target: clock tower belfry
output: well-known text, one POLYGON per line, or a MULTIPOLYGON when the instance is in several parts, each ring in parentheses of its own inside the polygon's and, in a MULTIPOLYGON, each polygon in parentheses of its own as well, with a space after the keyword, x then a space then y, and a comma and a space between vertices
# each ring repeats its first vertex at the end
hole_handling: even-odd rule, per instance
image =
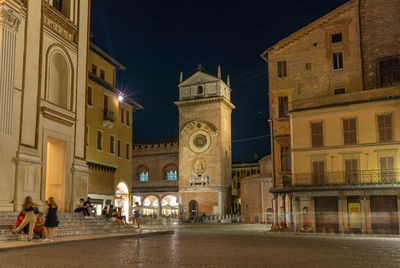
POLYGON ((218 65, 217 76, 210 75, 202 71, 200 64, 198 71, 188 78, 184 80, 181 72, 179 86, 179 101, 175 102, 179 110, 179 193, 181 209, 185 218, 200 216, 204 213, 208 215, 225 215, 230 203, 231 167, 232 160, 231 153, 231 112, 235 107, 230 101, 231 88, 228 75, 226 83, 221 78, 221 71, 218 65))

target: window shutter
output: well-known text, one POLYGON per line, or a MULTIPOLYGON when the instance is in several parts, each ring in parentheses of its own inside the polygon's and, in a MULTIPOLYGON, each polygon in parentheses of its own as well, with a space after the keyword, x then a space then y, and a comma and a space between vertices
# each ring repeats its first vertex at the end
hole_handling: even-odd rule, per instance
POLYGON ((312 147, 322 147, 323 145, 323 129, 322 122, 319 122, 315 123, 311 123, 312 144, 312 147))

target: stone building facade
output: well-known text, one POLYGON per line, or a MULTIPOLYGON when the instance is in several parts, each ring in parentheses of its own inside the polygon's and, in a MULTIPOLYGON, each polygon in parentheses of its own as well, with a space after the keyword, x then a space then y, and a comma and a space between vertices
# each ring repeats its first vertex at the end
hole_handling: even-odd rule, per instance
POLYGON ((252 175, 259 174, 260 172, 260 167, 258 162, 254 162, 232 163, 232 178, 231 203, 230 214, 241 214, 241 184, 240 182, 242 178, 252 175))
POLYGON ((184 81, 182 76, 179 86, 179 101, 175 102, 179 110, 179 200, 186 218, 192 218, 202 214, 213 215, 223 215, 227 213, 230 207, 231 165, 231 112, 235 107, 230 101, 230 90, 229 76, 226 84, 221 78, 221 71, 219 66, 217 76, 213 76, 205 73, 200 69, 184 81))
POLYGON ((265 223, 272 226, 273 218, 273 201, 274 195, 269 191, 273 187, 271 174, 272 170, 272 162, 271 155, 267 155, 258 161, 259 172, 255 174, 246 176, 240 179, 240 197, 242 206, 241 207, 241 218, 244 223, 265 223))
POLYGON ((142 205, 142 209, 143 215, 151 215, 164 216, 176 218, 179 216, 179 198, 178 194, 179 180, 179 150, 178 139, 166 139, 164 140, 156 140, 136 142, 133 146, 132 169, 133 180, 132 185, 132 203, 137 202, 142 205))
POLYGON ((0 211, 19 211, 26 195, 31 195, 34 201, 43 206, 48 197, 54 196, 60 211, 68 211, 73 201, 82 196, 86 196, 89 172, 85 159, 85 100, 87 81, 87 58, 88 48, 90 0, 67 0, 63 1, 49 0, 28 1, 24 0, 0 0, 0 59, 0 154, 0 211))
POLYGON ((296 230, 326 232, 399 233, 400 181, 398 174, 399 124, 400 70, 399 17, 400 1, 351 0, 274 45, 261 55, 269 64, 271 130, 273 151, 274 209, 274 224, 277 228, 280 214, 285 221, 282 227, 293 226, 296 230))
POLYGON ((124 208, 125 213, 129 213, 129 202, 130 190, 132 187, 132 128, 133 124, 132 120, 134 111, 142 108, 140 105, 116 88, 116 73, 126 68, 94 44, 90 42, 90 47, 88 61, 88 76, 87 99, 86 122, 86 158, 90 172, 88 184, 88 195, 92 198, 92 202, 96 207, 98 214, 100 214, 104 206, 113 204, 115 206, 124 208))

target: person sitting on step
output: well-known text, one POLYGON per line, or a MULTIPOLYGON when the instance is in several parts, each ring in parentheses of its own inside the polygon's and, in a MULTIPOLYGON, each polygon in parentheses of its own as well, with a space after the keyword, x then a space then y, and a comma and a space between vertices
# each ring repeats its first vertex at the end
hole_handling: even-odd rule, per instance
POLYGON ((86 217, 84 218, 89 218, 89 213, 88 208, 84 206, 84 199, 82 198, 80 198, 80 200, 75 202, 74 205, 73 210, 74 208, 74 212, 83 212, 83 215, 86 217))

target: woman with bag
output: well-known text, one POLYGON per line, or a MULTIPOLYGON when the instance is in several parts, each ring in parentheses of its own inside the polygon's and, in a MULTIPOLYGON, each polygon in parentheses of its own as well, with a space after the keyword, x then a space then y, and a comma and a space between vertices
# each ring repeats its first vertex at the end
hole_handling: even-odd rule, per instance
POLYGON ((23 228, 27 225, 29 224, 28 242, 29 241, 33 240, 32 239, 33 230, 35 225, 36 219, 34 212, 35 207, 37 207, 37 204, 32 202, 32 197, 28 195, 25 199, 24 204, 23 204, 21 213, 25 215, 23 220, 19 226, 15 229, 10 232, 13 234, 18 233, 23 228))
POLYGON ((57 211, 58 207, 56 203, 55 202, 53 197, 49 197, 49 201, 48 204, 45 209, 46 218, 45 221, 45 225, 47 232, 47 237, 49 237, 44 240, 46 241, 53 241, 54 233, 55 233, 55 229, 58 225, 57 211))

